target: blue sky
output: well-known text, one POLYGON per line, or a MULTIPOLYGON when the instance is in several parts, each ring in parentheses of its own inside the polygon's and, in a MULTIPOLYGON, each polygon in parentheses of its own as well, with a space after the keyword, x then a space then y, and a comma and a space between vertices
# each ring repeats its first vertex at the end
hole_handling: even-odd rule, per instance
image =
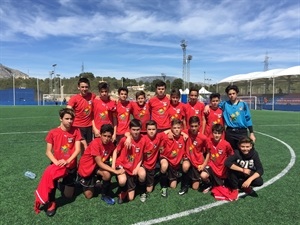
POLYGON ((264 67, 264 58, 267 51, 269 58, 269 69, 286 68, 300 64, 300 0, 209 0, 105 0, 2 0, 0 7, 0 64, 28 73, 32 77, 46 78, 53 69, 52 65, 56 63, 55 72, 63 77, 77 76, 81 73, 83 63, 85 72, 92 72, 96 76, 103 76, 137 78, 143 76, 159 75, 163 72, 167 75, 182 78, 182 71, 183 53, 179 42, 184 38, 187 42, 187 55, 194 56, 190 62, 190 81, 195 82, 203 82, 205 73, 206 82, 214 83, 231 75, 262 71, 264 67))

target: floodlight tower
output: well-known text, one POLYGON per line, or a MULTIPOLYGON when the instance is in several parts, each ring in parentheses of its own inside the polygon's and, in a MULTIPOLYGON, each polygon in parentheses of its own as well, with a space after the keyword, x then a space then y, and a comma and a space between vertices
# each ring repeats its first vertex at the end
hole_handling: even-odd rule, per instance
POLYGON ((187 58, 187 85, 188 83, 187 87, 189 90, 190 86, 190 62, 192 59, 192 55, 188 55, 187 58))
POLYGON ((183 69, 182 73, 183 83, 183 90, 185 90, 186 86, 185 82, 186 84, 186 51, 187 43, 184 39, 181 41, 181 45, 180 46, 182 47, 183 53, 183 69))
MULTIPOLYGON (((54 64, 53 65, 52 64, 53 70, 51 74, 51 82, 50 80, 51 84, 51 87, 53 82, 52 79, 52 74, 55 80, 56 73, 55 75, 55 69, 57 65, 58 64, 54 64)), ((53 94, 53 89, 51 89, 51 93, 53 94)), ((56 86, 55 85, 55 87, 56 87, 56 86)))

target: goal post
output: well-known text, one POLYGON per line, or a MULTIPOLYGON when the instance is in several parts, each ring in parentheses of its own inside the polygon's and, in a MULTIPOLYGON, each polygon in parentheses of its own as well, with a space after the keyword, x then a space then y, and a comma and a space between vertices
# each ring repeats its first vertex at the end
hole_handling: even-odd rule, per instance
POLYGON ((69 101, 70 97, 74 95, 75 94, 43 94, 43 98, 42 99, 43 105, 67 105, 65 104, 69 101))
POLYGON ((238 96, 238 98, 247 103, 250 109, 251 109, 257 110, 257 96, 238 96))

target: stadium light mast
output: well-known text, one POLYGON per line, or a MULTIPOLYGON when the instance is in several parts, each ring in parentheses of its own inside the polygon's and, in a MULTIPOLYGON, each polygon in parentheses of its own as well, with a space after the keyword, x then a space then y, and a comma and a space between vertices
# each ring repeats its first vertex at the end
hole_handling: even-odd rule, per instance
POLYGON ((190 86, 190 62, 192 59, 192 55, 188 55, 187 58, 187 87, 189 90, 190 86))
POLYGON ((181 41, 181 45, 180 46, 182 47, 183 53, 183 67, 182 71, 183 85, 183 91, 185 90, 186 86, 186 51, 187 43, 184 39, 181 41))

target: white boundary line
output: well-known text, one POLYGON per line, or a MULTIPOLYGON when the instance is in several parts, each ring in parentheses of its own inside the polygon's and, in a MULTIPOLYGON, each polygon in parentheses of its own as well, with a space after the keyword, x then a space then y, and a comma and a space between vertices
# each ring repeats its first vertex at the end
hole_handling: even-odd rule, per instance
POLYGON ((17 134, 29 134, 42 133, 46 133, 49 131, 34 131, 30 132, 14 132, 0 133, 0 135, 11 135, 14 134, 12 135, 17 134))
MULTIPOLYGON (((190 215, 191 214, 198 213, 205 210, 221 205, 228 203, 230 202, 228 201, 219 201, 205 205, 189 210, 174 214, 168 216, 150 220, 148 221, 143 221, 133 224, 136 225, 146 225, 155 224, 174 219, 179 218, 190 215)), ((271 138, 281 143, 287 147, 290 152, 291 156, 290 162, 289 163, 286 168, 285 168, 278 174, 263 184, 262 186, 254 188, 256 191, 266 187, 270 185, 281 178, 282 177, 292 168, 295 163, 296 157, 294 150, 286 143, 282 141, 279 139, 267 134, 259 132, 255 132, 260 134, 271 138)), ((244 195, 246 194, 242 193, 238 195, 240 196, 239 197, 244 195)))

